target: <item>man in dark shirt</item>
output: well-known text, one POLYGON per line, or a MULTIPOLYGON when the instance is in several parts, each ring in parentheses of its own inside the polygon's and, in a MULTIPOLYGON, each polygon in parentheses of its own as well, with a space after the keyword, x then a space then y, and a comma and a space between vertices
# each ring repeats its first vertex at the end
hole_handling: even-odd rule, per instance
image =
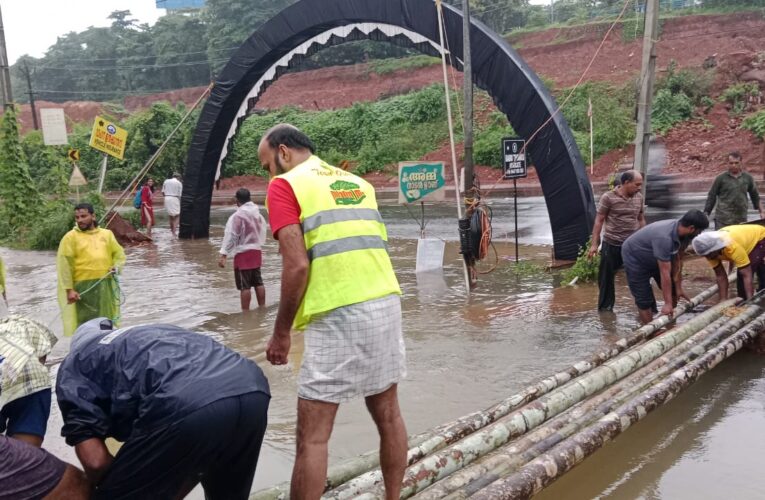
POLYGON ((747 194, 751 199, 752 204, 755 210, 759 211, 760 218, 765 218, 765 213, 761 206, 758 191, 753 177, 742 169, 742 159, 740 153, 733 151, 728 156, 728 170, 717 176, 708 194, 704 210, 705 214, 710 215, 716 204, 715 217, 715 229, 747 222, 747 194))
POLYGON ((93 498, 182 498, 200 481, 209 499, 248 499, 266 426, 267 409, 270 398, 268 382, 258 366, 207 337, 172 325, 143 325, 114 330, 109 320, 99 318, 85 323, 76 331, 69 354, 61 364, 57 377, 56 392, 64 423, 62 433, 69 445, 73 445, 89 479, 96 485, 93 498), (110 454, 103 442, 108 436, 125 443, 115 457, 110 454))
POLYGON ((626 240, 622 246, 622 254, 629 287, 639 311, 640 320, 644 324, 650 322, 657 307, 650 281, 652 277, 663 292, 664 304, 661 310, 662 315, 672 315, 675 295, 679 298, 689 299, 682 289, 681 272, 681 261, 682 253, 694 237, 707 228, 709 223, 706 215, 698 210, 690 210, 679 220, 665 220, 652 223, 637 231, 626 240))

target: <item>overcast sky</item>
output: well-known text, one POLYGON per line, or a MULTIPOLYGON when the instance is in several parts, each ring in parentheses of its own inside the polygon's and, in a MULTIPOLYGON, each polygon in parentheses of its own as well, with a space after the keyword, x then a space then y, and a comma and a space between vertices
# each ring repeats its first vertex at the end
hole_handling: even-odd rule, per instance
POLYGON ((46 50, 56 42, 57 37, 72 31, 79 32, 91 26, 108 26, 111 22, 106 17, 115 10, 130 10, 134 18, 141 22, 152 24, 165 13, 164 9, 157 9, 155 0, 0 0, 9 61, 12 65, 20 55, 28 54, 37 57, 43 56, 46 50))

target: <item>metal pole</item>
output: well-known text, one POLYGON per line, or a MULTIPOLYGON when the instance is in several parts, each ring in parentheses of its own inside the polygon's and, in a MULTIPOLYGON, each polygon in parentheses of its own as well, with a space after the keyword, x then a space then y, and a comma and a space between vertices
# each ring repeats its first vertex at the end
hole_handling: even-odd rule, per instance
POLYGON ((99 182, 98 193, 102 193, 107 168, 108 156, 106 153, 103 153, 103 157, 101 166, 99 182))
POLYGON ((27 83, 30 106, 33 120, 33 126, 35 130, 39 130, 37 114, 35 103, 34 93, 32 89, 31 76, 31 71, 26 61, 24 61, 25 74, 27 83))
POLYGON ((470 11, 469 0, 462 0, 463 12, 463 89, 464 111, 463 123, 464 137, 464 158, 463 162, 464 170, 465 192, 471 198, 473 193, 474 179, 473 146, 473 92, 472 69, 471 41, 470 32, 470 11))
POLYGON ((513 179, 514 189, 514 214, 515 232, 514 230, 515 238, 515 257, 516 263, 519 262, 519 253, 518 230, 518 213, 517 196, 518 198, 517 191, 517 179, 513 179))
POLYGON ((1 86, 3 104, 4 108, 12 104, 12 98, 10 74, 10 70, 6 47, 4 28, 2 20, 2 15, 0 11, 0 88, 1 86))
POLYGON ((635 156, 633 168, 639 171, 643 177, 642 193, 645 198, 647 183, 647 167, 651 133, 651 116, 656 58, 655 42, 658 36, 659 0, 646 0, 646 11, 642 60, 640 93, 638 101, 638 115, 637 130, 635 142, 635 156))

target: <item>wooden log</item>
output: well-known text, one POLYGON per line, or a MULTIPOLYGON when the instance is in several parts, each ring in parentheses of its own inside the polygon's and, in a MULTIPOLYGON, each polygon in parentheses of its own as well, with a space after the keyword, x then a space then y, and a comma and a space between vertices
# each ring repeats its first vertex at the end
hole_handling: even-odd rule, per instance
MULTIPOLYGON (((718 290, 717 285, 713 285, 692 298, 691 301, 678 304, 673 313, 673 320, 666 316, 659 317, 616 342, 607 349, 579 362, 564 370, 528 386, 522 391, 484 410, 475 412, 409 438, 408 465, 412 465, 429 454, 439 450, 496 421, 516 409, 588 372, 629 348, 643 341, 651 335, 716 294, 718 290)), ((360 475, 379 467, 379 455, 377 449, 330 467, 328 471, 326 491, 339 486, 360 475)), ((289 497, 289 481, 252 494, 250 500, 282 500, 289 497)), ((735 272, 729 276, 730 283, 735 279, 735 272)))
MULTIPOLYGON (((509 441, 525 433, 584 399, 652 361, 722 315, 723 310, 735 304, 740 299, 733 299, 716 305, 685 323, 644 344, 635 347, 586 374, 508 414, 490 425, 465 437, 460 441, 429 455, 409 467, 404 477, 401 498, 407 498, 413 495, 509 441)), ((327 493, 325 498, 340 499, 354 498, 361 493, 382 485, 382 473, 377 469, 361 475, 327 493)))
POLYGON ((765 329, 765 314, 759 316, 744 329, 735 333, 707 352, 700 358, 677 370, 650 389, 606 415, 594 424, 584 429, 527 464, 516 472, 505 478, 498 480, 470 497, 475 500, 502 499, 522 499, 529 498, 540 491, 624 431, 661 405, 669 401, 701 376, 738 351, 765 329))
POLYGON ((527 462, 542 454, 568 437, 642 392, 669 374, 702 355, 709 349, 763 312, 759 306, 750 306, 732 318, 724 315, 661 357, 595 396, 579 404, 520 439, 500 448, 479 460, 433 485, 414 497, 419 500, 441 499, 462 499, 517 469, 527 462))

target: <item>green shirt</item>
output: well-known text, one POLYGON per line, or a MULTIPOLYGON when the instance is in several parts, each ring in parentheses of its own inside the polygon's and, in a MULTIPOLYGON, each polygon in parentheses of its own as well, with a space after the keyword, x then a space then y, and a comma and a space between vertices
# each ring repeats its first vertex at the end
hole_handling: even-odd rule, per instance
POLYGON ((707 214, 711 213, 716 203, 715 217, 718 227, 743 223, 747 221, 747 194, 749 194, 755 210, 760 210, 759 196, 754 179, 750 174, 743 172, 736 178, 727 171, 717 176, 709 192, 704 210, 707 214))

